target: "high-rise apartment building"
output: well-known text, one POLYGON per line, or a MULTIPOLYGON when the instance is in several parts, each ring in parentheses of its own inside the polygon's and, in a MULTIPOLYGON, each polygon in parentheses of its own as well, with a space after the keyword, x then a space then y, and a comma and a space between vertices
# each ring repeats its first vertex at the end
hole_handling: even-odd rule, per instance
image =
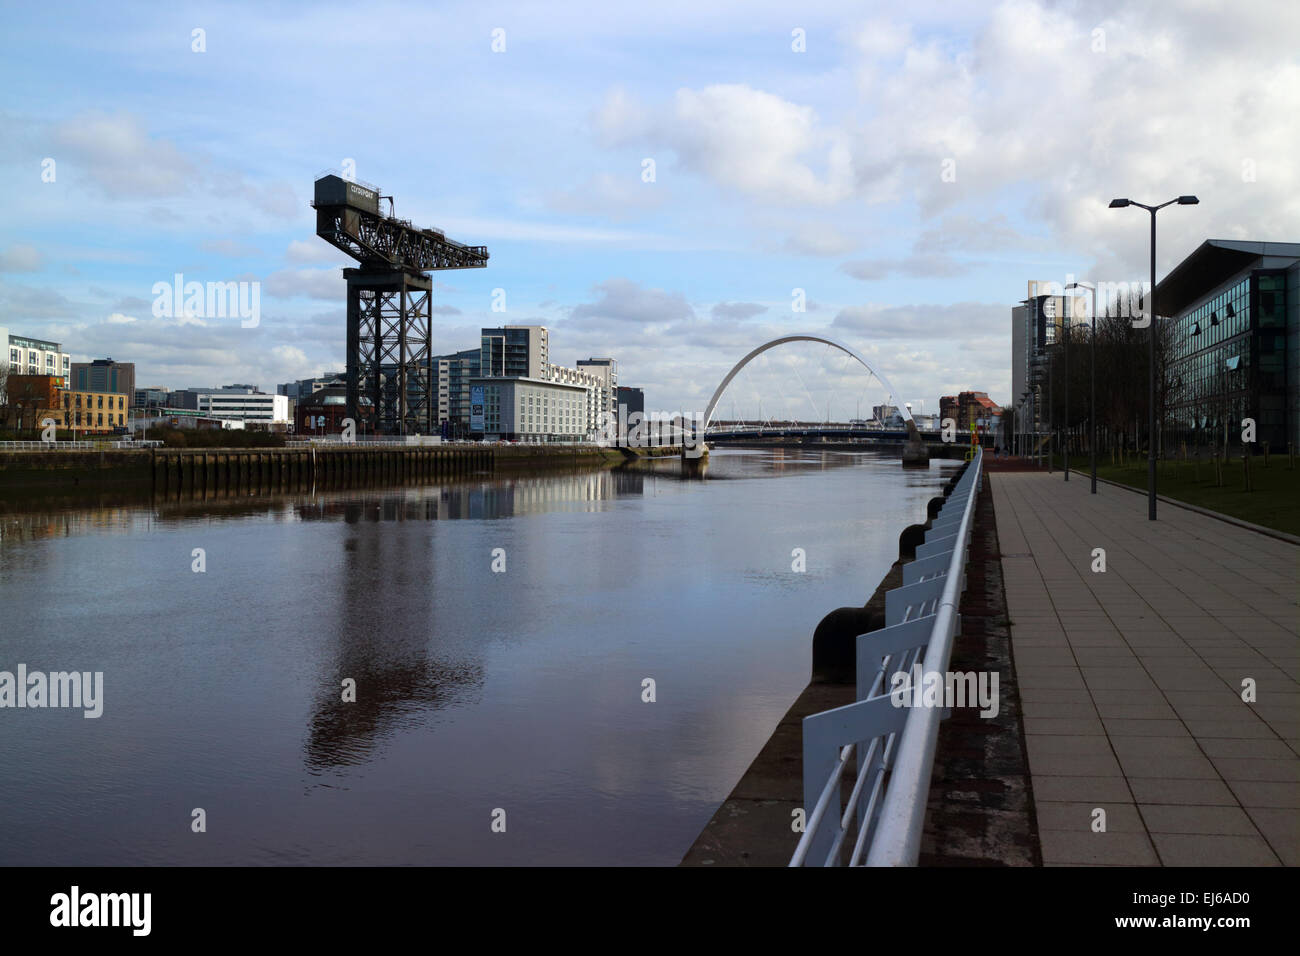
POLYGON ((116 362, 111 358, 93 360, 88 363, 71 363, 71 373, 68 387, 81 392, 96 392, 126 394, 129 403, 133 403, 135 388, 135 363, 116 362))
POLYGON ((479 364, 481 377, 525 377, 544 380, 549 360, 548 329, 543 326, 510 326, 481 330, 479 364))

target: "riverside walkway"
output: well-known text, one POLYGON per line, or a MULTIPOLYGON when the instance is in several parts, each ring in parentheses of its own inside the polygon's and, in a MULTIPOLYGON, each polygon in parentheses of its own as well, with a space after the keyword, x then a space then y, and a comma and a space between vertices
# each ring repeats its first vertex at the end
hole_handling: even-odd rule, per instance
POLYGON ((1300 854, 1300 546, 1163 502, 1157 522, 1148 522, 1146 497, 1105 483, 1091 496, 1086 473, 1064 482, 1060 473, 995 471, 991 481, 1038 832, 1044 865, 1298 865, 1300 854), (1243 701, 1243 680, 1254 681, 1254 702, 1243 701), (1105 572, 1093 570, 1098 547, 1105 550, 1105 572), (1105 832, 1096 832, 1097 809, 1105 810, 1105 832))

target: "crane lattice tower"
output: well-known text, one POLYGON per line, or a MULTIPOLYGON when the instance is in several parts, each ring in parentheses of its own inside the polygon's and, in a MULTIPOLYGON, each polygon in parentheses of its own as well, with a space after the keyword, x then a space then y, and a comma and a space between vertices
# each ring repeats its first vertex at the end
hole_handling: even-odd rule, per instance
POLYGON ((347 284, 347 414, 360 426, 363 398, 372 411, 375 431, 382 434, 432 434, 436 425, 437 385, 435 370, 431 366, 431 331, 432 282, 427 273, 434 271, 485 267, 489 257, 485 246, 464 246, 435 229, 421 229, 393 215, 391 196, 388 216, 381 214, 379 188, 328 174, 316 180, 313 205, 317 215, 317 235, 358 261, 359 266, 342 270, 347 284))

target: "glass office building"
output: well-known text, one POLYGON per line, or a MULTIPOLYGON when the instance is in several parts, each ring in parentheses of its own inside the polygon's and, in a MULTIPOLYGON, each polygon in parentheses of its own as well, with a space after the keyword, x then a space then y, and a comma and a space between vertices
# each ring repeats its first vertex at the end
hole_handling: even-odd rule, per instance
POLYGON ((1268 442, 1273 452, 1285 452, 1289 443, 1300 444, 1300 243, 1286 243, 1207 240, 1156 286, 1156 309, 1171 322, 1170 363, 1164 377, 1166 385, 1165 454, 1173 454, 1178 445, 1240 448, 1244 418, 1256 422, 1256 444, 1268 442))

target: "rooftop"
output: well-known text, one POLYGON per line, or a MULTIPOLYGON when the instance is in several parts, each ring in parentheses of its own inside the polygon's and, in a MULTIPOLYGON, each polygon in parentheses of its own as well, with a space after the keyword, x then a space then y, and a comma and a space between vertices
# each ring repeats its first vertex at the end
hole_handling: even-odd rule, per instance
POLYGON ((1282 242, 1263 242, 1211 239, 1204 242, 1157 283, 1155 294, 1156 305, 1161 316, 1177 315, 1203 296, 1257 260, 1273 257, 1300 259, 1300 243, 1282 242))

